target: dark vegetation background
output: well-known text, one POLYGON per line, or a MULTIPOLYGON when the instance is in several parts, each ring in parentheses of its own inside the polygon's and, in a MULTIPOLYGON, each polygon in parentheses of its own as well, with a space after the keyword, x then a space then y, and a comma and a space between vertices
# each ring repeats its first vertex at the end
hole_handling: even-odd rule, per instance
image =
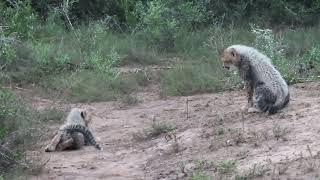
POLYGON ((133 104, 140 102, 134 94, 141 88, 154 84, 160 84, 162 96, 179 95, 188 95, 196 93, 215 92, 240 88, 242 84, 236 72, 224 72, 217 59, 217 50, 238 43, 254 46, 271 57, 274 63, 289 84, 314 80, 319 77, 320 49, 319 23, 320 13, 320 0, 161 0, 53 0, 1 0, 0 5, 0 76, 1 80, 0 95, 0 178, 17 175, 17 171, 29 169, 34 166, 23 159, 26 145, 34 138, 39 137, 40 132, 36 130, 49 120, 60 120, 63 113, 55 109, 51 109, 39 111, 32 108, 12 93, 12 87, 32 87, 34 91, 44 97, 72 102, 82 102, 119 100, 124 103, 133 104), (131 76, 121 72, 122 67, 141 67, 143 69, 131 76), (151 66, 172 67, 164 69, 157 75, 152 70, 151 66))

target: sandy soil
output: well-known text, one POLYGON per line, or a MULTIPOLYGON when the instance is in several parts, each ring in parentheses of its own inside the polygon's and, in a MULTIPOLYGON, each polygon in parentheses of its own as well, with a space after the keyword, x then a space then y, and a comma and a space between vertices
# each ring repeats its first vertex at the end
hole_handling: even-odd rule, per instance
MULTIPOLYGON (((89 145, 80 150, 48 153, 42 152, 30 152, 30 156, 35 154, 49 160, 40 174, 28 177, 28 179, 55 179, 78 180, 109 179, 115 180, 148 179, 189 179, 196 174, 205 173, 213 179, 235 179, 235 176, 256 179, 317 179, 320 172, 320 133, 320 117, 320 83, 307 83, 291 86, 291 101, 288 107, 278 114, 270 116, 263 114, 249 114, 241 112, 241 107, 246 104, 245 91, 226 92, 215 94, 205 94, 186 97, 172 97, 165 99, 159 98, 157 87, 152 88, 145 92, 139 93, 138 97, 142 102, 133 106, 121 106, 115 102, 110 102, 67 105, 63 108, 78 107, 89 108, 94 114, 91 126, 95 135, 99 138, 104 150, 100 152, 89 145), (140 137, 144 129, 150 128, 153 120, 173 124, 178 128, 174 131, 152 138, 144 139, 140 137), (224 168, 227 161, 235 164, 224 168)), ((52 136, 59 124, 53 124, 48 138, 41 141, 44 147, 52 136)), ((51 104, 47 101, 37 99, 36 104, 42 107, 51 104)))

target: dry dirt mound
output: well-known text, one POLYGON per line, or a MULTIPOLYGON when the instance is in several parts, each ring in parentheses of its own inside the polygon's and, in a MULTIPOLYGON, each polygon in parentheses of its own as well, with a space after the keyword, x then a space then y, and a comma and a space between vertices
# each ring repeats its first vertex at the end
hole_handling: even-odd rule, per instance
MULTIPOLYGON (((91 126, 96 136, 100 138, 104 151, 99 151, 90 146, 78 151, 72 151, 48 153, 41 152, 41 156, 51 159, 45 166, 45 170, 39 175, 30 177, 30 179, 114 179, 188 179, 192 176, 204 174, 210 175, 214 179, 230 179, 236 176, 258 179, 266 179, 288 177, 299 177, 303 179, 316 178, 319 171, 320 145, 319 124, 320 83, 309 83, 291 86, 291 101, 288 107, 278 114, 271 116, 267 116, 263 114, 243 114, 240 108, 246 104, 244 91, 199 95, 187 97, 174 97, 166 99, 160 99, 153 93, 141 93, 140 98, 143 102, 133 107, 121 108, 113 102, 85 104, 76 104, 71 106, 91 108, 95 115, 91 126), (158 121, 173 124, 178 128, 174 131, 170 132, 168 136, 162 134, 156 137, 147 139, 139 139, 139 132, 151 127, 153 117, 158 121)), ((47 142, 40 142, 45 145, 47 142)))

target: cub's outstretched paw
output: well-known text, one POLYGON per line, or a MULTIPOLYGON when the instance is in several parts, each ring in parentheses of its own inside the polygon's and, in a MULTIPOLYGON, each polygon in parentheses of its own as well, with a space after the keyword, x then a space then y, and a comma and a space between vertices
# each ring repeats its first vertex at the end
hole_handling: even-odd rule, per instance
POLYGON ((245 105, 241 107, 241 110, 247 112, 248 110, 249 109, 253 107, 253 106, 248 103, 248 104, 245 105))
POLYGON ((52 146, 48 145, 44 150, 46 151, 44 152, 52 152, 56 149, 52 146))
POLYGON ((95 147, 97 149, 101 151, 103 151, 103 149, 100 144, 96 144, 95 147))
POLYGON ((248 111, 246 112, 251 113, 259 113, 262 111, 260 109, 253 107, 248 108, 248 111))

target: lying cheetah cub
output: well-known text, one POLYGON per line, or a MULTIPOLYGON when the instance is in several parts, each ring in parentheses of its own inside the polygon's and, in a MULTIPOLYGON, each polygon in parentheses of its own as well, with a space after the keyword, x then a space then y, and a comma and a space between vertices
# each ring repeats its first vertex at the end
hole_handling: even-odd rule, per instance
POLYGON ((46 152, 58 151, 62 151, 68 149, 80 149, 82 146, 87 145, 92 145, 96 148, 100 150, 102 150, 101 146, 97 143, 94 137, 91 132, 88 128, 88 125, 91 120, 91 119, 88 114, 84 109, 77 108, 73 108, 68 115, 65 122, 59 129, 57 133, 51 141, 50 143, 45 149, 46 152))

